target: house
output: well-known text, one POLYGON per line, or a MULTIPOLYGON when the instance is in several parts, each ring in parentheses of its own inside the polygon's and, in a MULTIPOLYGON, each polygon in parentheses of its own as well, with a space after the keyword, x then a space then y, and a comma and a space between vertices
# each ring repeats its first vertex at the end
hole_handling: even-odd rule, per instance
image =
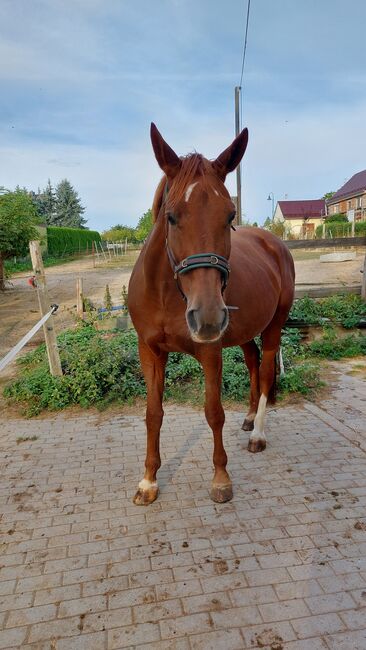
POLYGON ((315 200, 300 200, 290 201, 286 200, 277 202, 276 209, 274 215, 274 221, 285 222, 285 232, 297 238, 312 236, 315 230, 317 225, 322 224, 326 213, 325 199, 317 199, 315 200))
POLYGON ((349 220, 353 220, 357 221, 366 219, 366 169, 353 175, 350 180, 345 183, 333 196, 326 201, 327 209, 327 217, 336 214, 343 214, 348 216, 349 220))

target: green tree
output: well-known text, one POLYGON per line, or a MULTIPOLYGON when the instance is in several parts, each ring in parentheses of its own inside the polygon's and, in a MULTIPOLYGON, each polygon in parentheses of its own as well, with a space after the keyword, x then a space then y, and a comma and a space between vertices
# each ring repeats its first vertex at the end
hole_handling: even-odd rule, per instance
POLYGON ((332 198, 332 197, 335 193, 334 191, 330 191, 330 192, 325 193, 323 197, 321 197, 325 200, 329 200, 328 199, 332 198))
POLYGON ((272 219, 271 221, 270 217, 267 217, 263 225, 264 228, 268 230, 269 230, 272 223, 272 219))
POLYGON ((128 241, 132 242, 136 242, 136 232, 134 228, 129 226, 125 226, 120 224, 117 224, 109 229, 102 233, 102 238, 104 241, 117 242, 123 241, 127 238, 128 241))
POLYGON ((54 188, 52 186, 50 179, 49 179, 46 187, 41 194, 38 195, 40 199, 38 199, 41 210, 40 215, 43 216, 48 226, 49 225, 54 225, 56 213, 56 197, 54 188))
POLYGON ((81 204, 81 200, 76 191, 67 179, 64 179, 57 185, 55 194, 56 198, 55 205, 55 214, 53 224, 51 225, 67 227, 83 228, 86 221, 82 216, 86 209, 81 204))
POLYGON ((145 241, 153 227, 153 219, 152 210, 150 209, 141 216, 137 225, 136 230, 136 239, 140 242, 145 241))
POLYGON ((33 239, 39 239, 39 233, 35 226, 40 222, 34 205, 32 199, 26 191, 18 189, 13 192, 6 191, 0 194, 0 289, 2 292, 5 288, 5 276, 4 261, 8 258, 16 256, 25 256, 28 251, 29 241, 33 239))
POLYGON ((348 218, 346 214, 339 213, 337 214, 330 215, 326 217, 325 222, 327 224, 334 222, 341 222, 346 223, 348 222, 348 218))

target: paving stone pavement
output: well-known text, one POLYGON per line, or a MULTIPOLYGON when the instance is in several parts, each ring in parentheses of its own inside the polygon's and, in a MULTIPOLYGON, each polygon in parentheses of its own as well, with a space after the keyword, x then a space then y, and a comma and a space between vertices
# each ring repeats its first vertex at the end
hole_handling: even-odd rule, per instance
POLYGON ((225 441, 234 488, 234 501, 219 506, 208 499, 212 472, 212 438, 202 413, 189 408, 168 406, 162 432, 162 467, 159 473, 160 491, 159 500, 149 507, 135 507, 131 500, 142 474, 145 449, 144 423, 141 417, 104 414, 101 418, 81 411, 74 419, 65 414, 38 420, 3 420, 0 442, 1 555, 0 560, 0 648, 31 650, 114 650, 125 648, 184 650, 262 648, 269 650, 366 650, 366 406, 364 384, 352 377, 343 377, 335 391, 319 406, 308 403, 272 409, 268 415, 268 447, 263 454, 251 454, 246 451, 247 434, 241 431, 242 414, 227 411, 225 441))

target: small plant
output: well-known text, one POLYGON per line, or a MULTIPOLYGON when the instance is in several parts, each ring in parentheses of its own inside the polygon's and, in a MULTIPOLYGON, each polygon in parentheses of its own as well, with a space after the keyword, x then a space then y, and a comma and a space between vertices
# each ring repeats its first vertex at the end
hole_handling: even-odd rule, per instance
POLYGON ((121 298, 122 306, 124 307, 125 313, 128 313, 128 291, 126 285, 123 285, 122 287, 121 294, 121 298))
POLYGON ((104 307, 109 311, 111 311, 113 306, 112 298, 110 292, 109 285, 107 284, 106 286, 104 298, 104 307))
POLYGON ((337 334, 331 326, 326 329, 323 338, 312 342, 306 349, 306 355, 321 358, 326 358, 335 360, 347 357, 353 357, 366 354, 366 337, 361 334, 352 334, 342 337, 337 337, 337 334))
POLYGON ((302 321, 312 325, 317 324, 323 324, 328 321, 340 324, 346 328, 353 328, 361 319, 366 318, 366 302, 363 301, 360 295, 348 294, 343 295, 339 294, 337 295, 317 300, 312 299, 306 296, 303 298, 295 300, 290 313, 290 318, 302 321))

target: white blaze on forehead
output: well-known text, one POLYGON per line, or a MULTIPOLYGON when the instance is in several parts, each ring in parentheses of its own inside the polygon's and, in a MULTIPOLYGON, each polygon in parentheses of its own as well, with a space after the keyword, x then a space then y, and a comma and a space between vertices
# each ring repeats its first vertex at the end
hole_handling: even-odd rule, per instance
POLYGON ((194 188, 197 184, 199 182, 195 182, 195 183, 190 184, 187 189, 185 193, 185 201, 188 202, 192 192, 194 188))

